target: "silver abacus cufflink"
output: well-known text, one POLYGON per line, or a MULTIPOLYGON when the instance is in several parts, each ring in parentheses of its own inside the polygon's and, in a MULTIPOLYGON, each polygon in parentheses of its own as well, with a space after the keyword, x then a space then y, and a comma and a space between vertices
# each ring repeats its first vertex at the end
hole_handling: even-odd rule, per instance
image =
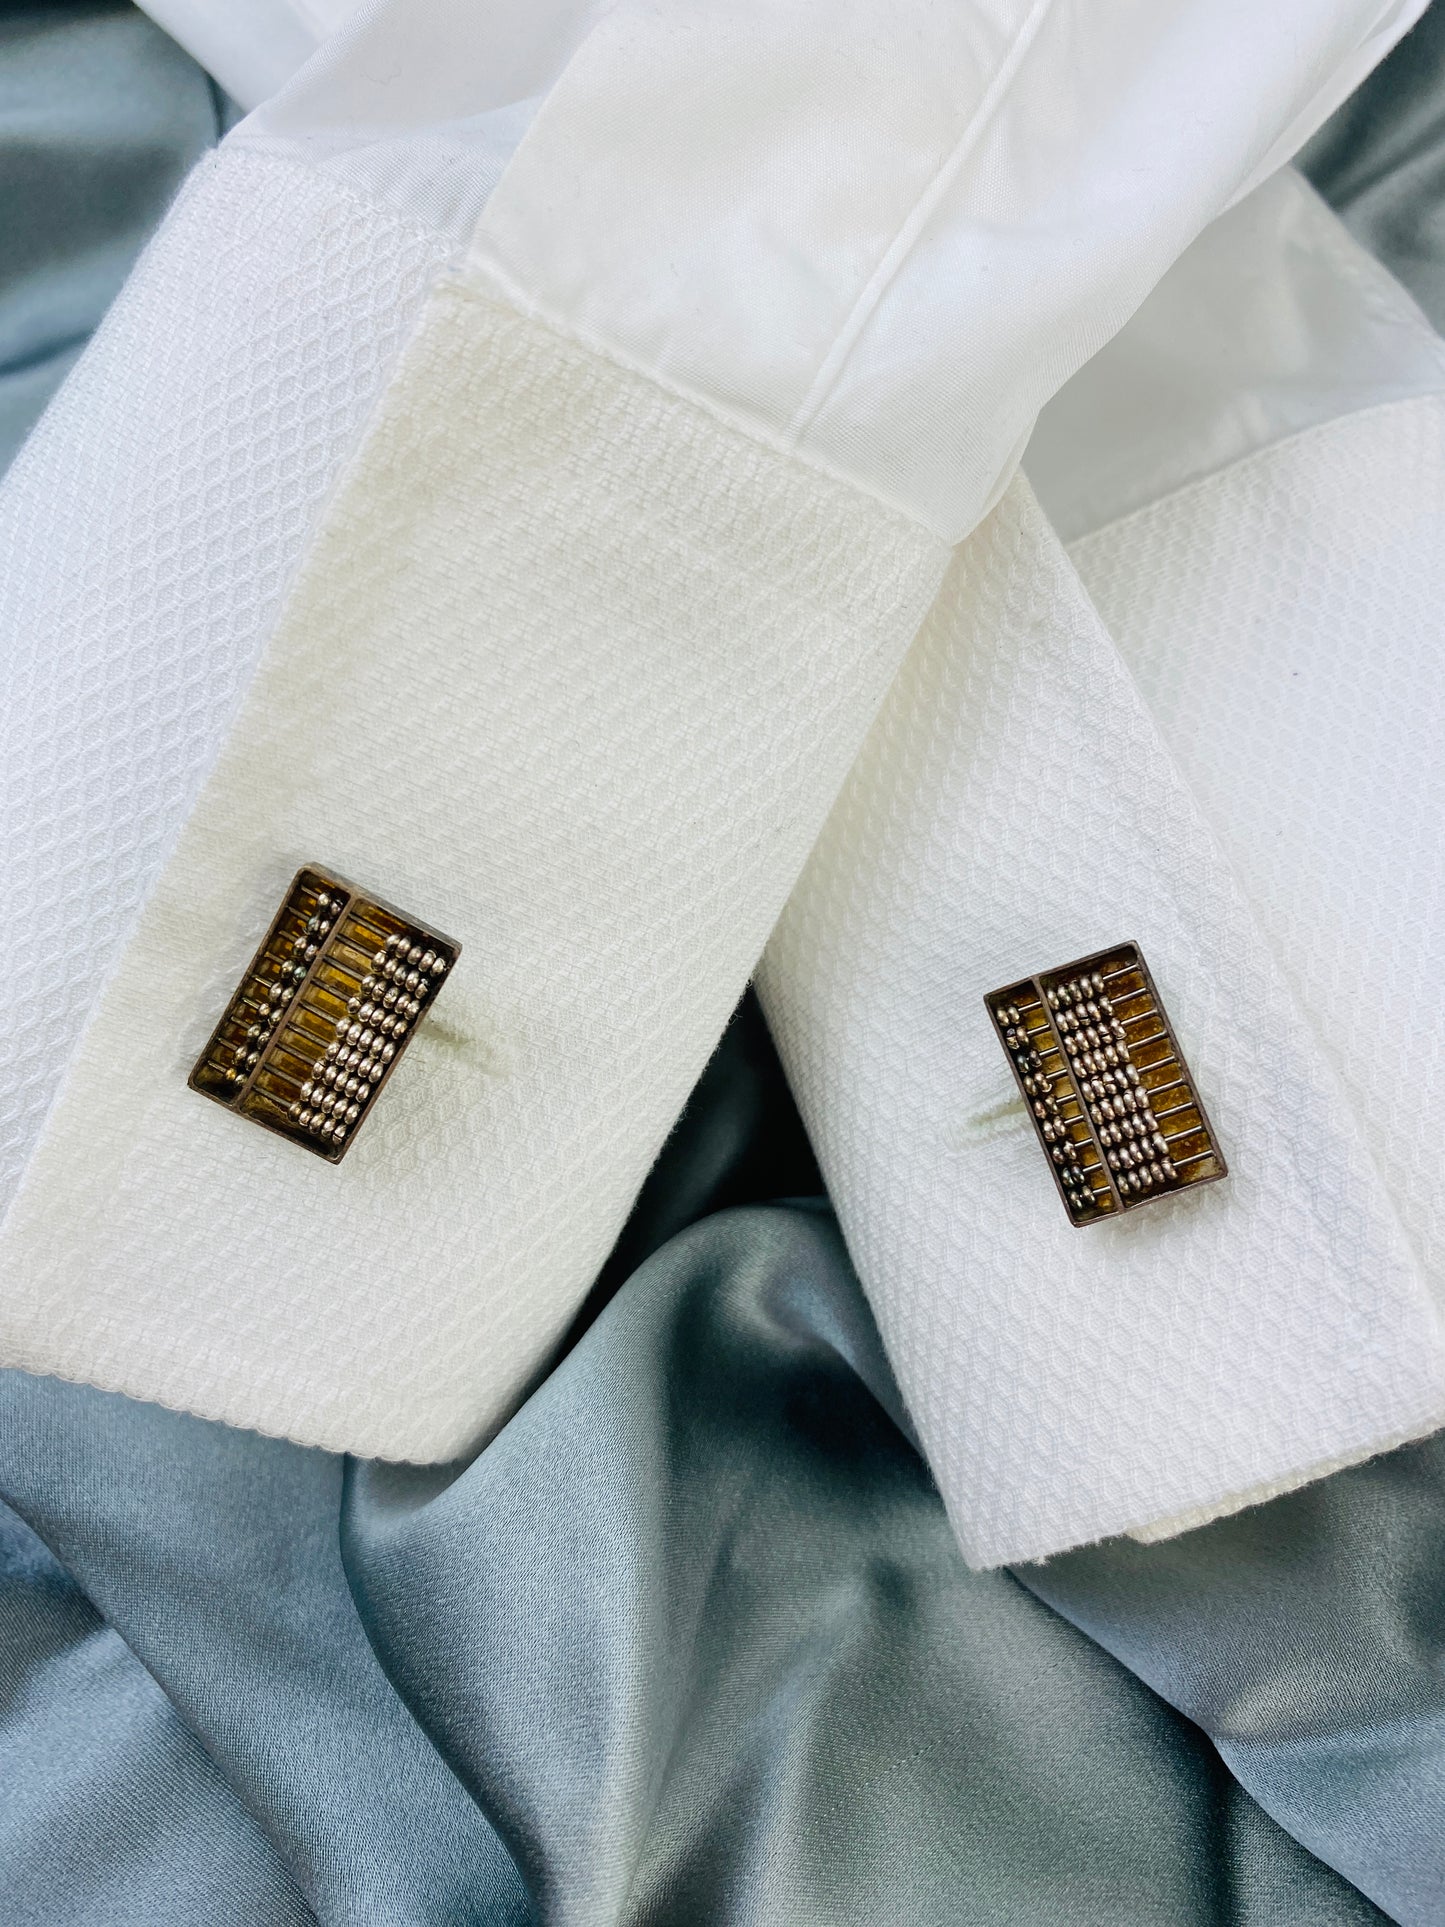
POLYGON ((189 1077, 189 1087, 328 1160, 340 1162, 460 954, 460 944, 325 871, 307 866, 298 872, 260 947, 189 1077))
POLYGON ((1228 1168, 1154 983, 1137 945, 1125 943, 989 993, 985 999, 1072 1224, 1081 1226, 1119 1215, 1141 1204, 1226 1177, 1228 1168))

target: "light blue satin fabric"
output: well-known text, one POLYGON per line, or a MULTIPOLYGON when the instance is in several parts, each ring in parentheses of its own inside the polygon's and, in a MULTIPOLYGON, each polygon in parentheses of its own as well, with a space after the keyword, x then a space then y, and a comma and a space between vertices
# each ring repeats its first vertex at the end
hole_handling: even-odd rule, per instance
POLYGON ((895 1421, 896 1395, 830 1216, 820 1204, 727 1210, 672 1239, 632 1276, 517 1418, 470 1467, 422 1473, 338 1461, 124 1400, 11 1373, 0 1384, 0 1484, 38 1538, 1 1598, 27 1643, 8 1695, 0 1874, 24 1927, 130 1922, 374 1922, 737 1923, 737 1927, 1014 1924, 1346 1927, 1380 1918, 1364 1899, 1262 1813, 1199 1733, 1114 1659, 1007 1575, 966 1572, 923 1464, 895 1421))
POLYGON ((0 1874, 7 1923, 234 1922, 240 1927, 294 1921, 501 1923, 526 1919, 522 1890, 509 1856, 389 1685, 350 1596, 337 1533, 345 1469, 337 1459, 66 1385, 6 1373, 0 1386, 0 1486, 29 1529, 13 1527, 4 1593, 6 1691, 0 1874))
POLYGON ((1365 247, 1374 252, 1413 295, 1438 330, 1445 330, 1445 65, 1445 8, 1436 2, 1406 39, 1314 138, 1300 158, 1301 165, 1365 247))
MULTIPOLYGON (((1389 1916, 1422 1927, 1445 1920, 1445 1445, 1420 1446, 1165 1546, 1115 1542, 1009 1576, 963 1568, 841 1246, 755 1006, 746 1002, 688 1108, 557 1369, 473 1464, 425 1473, 354 1464, 55 1381, 0 1373, 0 1717, 0 1921, 22 1927, 558 1922, 690 1927, 1195 1927, 1347 1927, 1389 1916)), ((90 5, 0 15, 0 182, 27 180, 23 221, 0 234, 0 343, 22 344, 0 376, 0 428, 13 443, 216 120, 212 90, 163 38, 123 9, 90 5)), ((1413 64, 1412 41, 1348 111, 1355 173, 1376 125, 1398 140, 1398 102, 1427 100, 1413 64)), ((1417 145, 1408 197, 1433 177, 1417 145)))
MULTIPOLYGON (((1103 1646, 1128 1635, 1165 1686, 1192 1657, 1221 1688, 1245 1662, 1213 1605, 1150 1629, 1147 1588, 1109 1581, 1114 1557, 1160 1568, 1175 1549, 1103 1548, 1066 1608, 1099 1607, 1094 1638, 1036 1596, 1069 1562, 1026 1577, 967 1572, 898 1408, 897 1394, 831 1217, 821 1202, 710 1208, 734 1195, 806 1182, 806 1151, 751 1003, 740 1014, 648 1187, 616 1291, 510 1426, 470 1466, 426 1472, 353 1464, 82 1388, 0 1374, 0 1488, 28 1525, 0 1593, 7 1657, 0 1878, 23 1927, 210 1921, 676 1923, 1059 1927, 1342 1927, 1381 1918, 1369 1901, 1265 1814, 1200 1731, 1103 1646), (677 1198, 702 1216, 678 1233, 666 1221, 677 1198)), ((1369 1690, 1378 1662, 1362 1648, 1334 1690, 1369 1690)), ((1272 1718, 1285 1736, 1302 1702, 1279 1692, 1272 1718)))
POLYGON ((1445 1440, 1435 1438, 1172 1542, 1146 1548, 1117 1540, 1020 1573, 1027 1584, 1207 1731, 1238 1778, 1280 1823, 1404 1922, 1445 1922, 1445 1440))
POLYGON ((218 138, 226 107, 207 77, 159 30, 127 4, 0 6, 0 466, 7 460, 75 359, 192 163, 218 138))

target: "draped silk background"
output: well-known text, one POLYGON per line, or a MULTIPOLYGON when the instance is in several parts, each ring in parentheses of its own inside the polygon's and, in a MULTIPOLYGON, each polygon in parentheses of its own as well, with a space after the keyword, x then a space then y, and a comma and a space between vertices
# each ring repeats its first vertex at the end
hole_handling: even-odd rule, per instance
MULTIPOLYGON (((908 1428, 754 1005, 745 1003, 693 1098, 554 1372, 474 1463, 423 1473, 350 1462, 53 1381, 0 1377, 0 1917, 18 1924, 490 1922, 1311 1923, 1445 1919, 1445 1444, 1427 1442, 1165 1545, 1114 1542, 1010 1574, 966 1571, 908 1428)), ((15 212, 0 242, 0 431, 11 454, 227 107, 172 43, 127 8, 91 5, 13 11, 0 20, 0 202, 15 212)), ((1438 7, 1312 145, 1315 181, 1436 318, 1445 317, 1445 16, 1438 7)))

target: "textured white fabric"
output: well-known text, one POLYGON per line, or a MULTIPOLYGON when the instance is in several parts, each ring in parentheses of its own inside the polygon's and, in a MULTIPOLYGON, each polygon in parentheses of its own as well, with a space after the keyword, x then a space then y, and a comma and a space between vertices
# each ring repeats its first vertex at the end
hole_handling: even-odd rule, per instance
POLYGON ((942 575, 948 552, 927 532, 454 282, 437 290, 316 539, 244 707, 85 1038, 0 1240, 0 1349, 6 1359, 317 1444, 390 1457, 445 1458, 465 1450, 509 1412, 569 1321, 722 1027, 942 575), (454 935, 464 950, 438 1004, 341 1167, 331 1167, 194 1095, 184 1077, 294 867, 320 859, 454 935))
POLYGON ((44 966, 14 975, 0 1022, 0 1213, 9 1202, 99 986, 115 963, 233 718, 317 512, 446 251, 443 240, 388 210, 372 211, 344 184, 229 149, 199 169, 100 331, 0 489, 0 857, 9 942, 44 966))
MULTIPOLYGON (((1026 486, 1020 481, 961 553, 769 945, 759 979, 765 1007, 898 1376, 968 1558, 981 1566, 1022 1559, 1153 1522, 1435 1427, 1445 1418, 1445 1350, 1433 1298, 1338 1086, 1109 637, 1026 486), (1068 1225, 981 1002, 984 991, 1127 937, 1148 957, 1233 1168, 1229 1182, 1081 1232, 1068 1225)), ((1239 625, 1248 580, 1220 593, 1204 623, 1239 625)), ((1194 550, 1187 517, 1177 531, 1202 580, 1215 554, 1208 533, 1194 550)), ((1154 607, 1173 609, 1178 570, 1154 607)), ((1298 529, 1287 579, 1300 582, 1298 529)))
POLYGON ((1422 9, 1372 0, 1160 0, 1147 5, 1077 0, 615 0, 560 74, 477 223, 470 257, 523 302, 656 376, 862 484, 955 541, 974 525, 1007 477, 1042 405, 1119 327, 1203 226, 1278 166, 1422 9))
MULTIPOLYGON (((521 305, 881 495, 954 540, 973 526, 1003 484, 1041 406, 1114 332, 1204 225, 1283 162, 1420 14, 1420 0, 1156 0, 1148 8, 1079 0, 494 0, 409 0, 362 9, 233 138, 337 174, 450 233, 521 305)), ((163 0, 195 40, 213 21, 225 48, 259 37, 267 75, 285 68, 261 12, 235 14, 228 0, 163 0)), ((345 0, 326 0, 329 21, 346 13, 345 0)))
POLYGON ((1129 322, 1044 409, 1025 452, 1025 470, 1043 508, 1066 543, 1271 443, 1380 401, 1445 391, 1445 344, 1403 288, 1367 253, 1298 173, 1286 167, 1211 226, 1189 248, 1129 322))
MULTIPOLYGON (((1339 1070, 1372 1153, 1439 1301, 1445 1284, 1445 1232, 1436 1123, 1445 1086, 1445 1052, 1433 992, 1445 964, 1445 839, 1427 830, 1445 820, 1445 544, 1445 400, 1437 396, 1381 406, 1326 425, 1155 504, 1074 546, 1072 555, 1250 896, 1255 913, 1325 1053, 1339 1070)), ((1339 1469, 1349 1454, 1232 1495, 1227 1503, 1156 1521, 1137 1537, 1163 1537, 1339 1469)))
POLYGON ((1445 1213, 1441 1200, 1441 1118, 1445 1111, 1445 1032, 1440 1019, 1440 986, 1445 983, 1445 466, 1445 399, 1428 396, 1360 412, 1257 454, 1076 544, 1071 553, 1189 784, 1214 828, 1323 1052, 1338 1070, 1397 1211, 1432 1278, 1445 1289, 1445 1213))
MULTIPOLYGON (((1026 460, 1064 526, 1104 529, 1071 552, 1249 897, 1252 911, 1320 1050, 1338 1074, 1437 1303, 1444 1269, 1432 1121, 1441 1095, 1441 1049, 1429 1002, 1445 939, 1440 840, 1411 828, 1439 821, 1445 710, 1438 612, 1442 604, 1440 408, 1445 349, 1400 288, 1352 243, 1307 185, 1286 170, 1215 224, 1186 254, 1135 318, 1045 411, 1026 460)), ((1259 1417, 1243 1426, 1245 1479, 1227 1488, 1207 1454, 1191 1501, 1173 1508, 1155 1490, 1137 1536, 1161 1537, 1322 1475, 1420 1429, 1383 1408, 1375 1431, 1281 1461, 1259 1442, 1259 1417)), ((854 1215, 870 1216, 886 1180, 866 1164, 852 1174, 854 1215)), ((1157 1370, 1161 1396, 1188 1384, 1192 1363, 1166 1352, 1157 1370)), ((842 1077, 827 1100, 841 1109, 873 1100, 842 1077)), ((1116 751, 1106 742, 1098 751, 1094 782, 1112 783, 1116 751)), ((1254 1395, 1277 1402, 1295 1396, 1289 1371, 1254 1395)), ((1290 1286, 1303 1303, 1310 1289, 1308 1258, 1296 1258, 1290 1286)), ((1092 866, 1074 887, 1092 895, 1092 866)), ((1219 1418, 1240 1434, 1238 1411, 1219 1418)))
POLYGON ((1255 1505, 1266 1503, 1410 1442, 1420 1435, 1412 1428, 1397 1435, 1381 1435, 1365 1448, 1352 1450, 1272 1480, 1266 1480, 1232 1493, 1214 1502, 1196 1506, 1130 1530, 1129 1536, 1141 1543, 1158 1543, 1255 1505))
MULTIPOLYGON (((885 502, 952 533, 998 489, 1038 403, 1125 315, 1194 230, 1310 125, 1419 10, 1370 0, 1293 0, 1273 11, 1184 0, 1143 12, 1086 0, 737 5, 415 3, 371 10, 240 131, 184 205, 0 504, 9 686, 20 693, 17 873, 34 884, 23 927, 58 957, 6 1010, 20 1069, 10 1172, 18 1175, 67 1057, 70 1077, 4 1232, 0 1356, 339 1447, 423 1458, 462 1448, 507 1410, 565 1322, 723 1019, 943 566, 938 541, 885 502), (292 867, 331 861, 462 938, 465 966, 343 1170, 333 1173, 185 1093, 182 1075, 292 867), (584 348, 440 293, 320 539, 315 519, 450 246, 471 234, 470 270, 589 337, 584 348), (307 544, 306 568, 241 717, 227 730, 307 544), (75 1034, 113 977, 78 1056, 75 1034), (224 758, 186 823, 223 737, 224 758)), ((1388 1225, 1367 1216, 1359 1240, 1394 1252, 1388 1225)))

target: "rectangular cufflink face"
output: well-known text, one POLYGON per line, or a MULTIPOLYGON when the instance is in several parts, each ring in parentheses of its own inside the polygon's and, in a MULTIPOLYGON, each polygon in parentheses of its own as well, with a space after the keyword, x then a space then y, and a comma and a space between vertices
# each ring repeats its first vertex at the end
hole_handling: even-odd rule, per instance
POLYGON ((336 1164, 343 1157, 459 955, 459 944, 319 868, 299 870, 276 917, 188 1080, 191 1088, 336 1164))
POLYGON ((985 999, 1072 1223, 1086 1226, 1140 1205, 1227 1176, 1227 1167, 1149 971, 1136 945, 1124 944, 990 992, 985 999))

